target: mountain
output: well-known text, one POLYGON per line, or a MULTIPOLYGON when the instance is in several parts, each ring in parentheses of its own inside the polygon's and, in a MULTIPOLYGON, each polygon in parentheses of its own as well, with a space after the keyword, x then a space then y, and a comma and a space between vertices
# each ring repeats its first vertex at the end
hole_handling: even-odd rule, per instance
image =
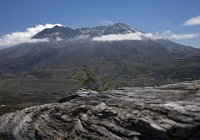
POLYGON ((115 23, 115 24, 108 26, 101 26, 90 28, 81 28, 73 29, 68 27, 60 26, 56 26, 52 28, 46 29, 38 33, 31 38, 35 38, 38 39, 47 38, 54 39, 59 38, 67 40, 72 39, 84 37, 89 38, 91 39, 92 37, 104 35, 115 34, 119 34, 134 33, 138 30, 131 28, 125 24, 121 23, 115 23))
POLYGON ((190 47, 175 43, 169 40, 163 39, 157 39, 147 36, 146 33, 130 27, 122 23, 116 23, 116 24, 105 26, 101 26, 89 28, 79 28, 75 29, 62 26, 57 26, 45 29, 32 37, 36 39, 48 38, 50 42, 28 43, 19 44, 13 47, 7 48, 0 51, 0 73, 2 77, 6 77, 10 76, 19 77, 50 78, 73 79, 80 75, 82 70, 82 65, 89 65, 97 77, 106 77, 114 86, 157 85, 176 81, 191 80, 200 78, 200 49, 190 47), (123 39, 119 38, 127 35, 131 35, 137 39, 123 39), (104 40, 107 38, 111 38, 112 40, 104 40), (113 40, 113 39, 117 38, 119 40, 113 40))

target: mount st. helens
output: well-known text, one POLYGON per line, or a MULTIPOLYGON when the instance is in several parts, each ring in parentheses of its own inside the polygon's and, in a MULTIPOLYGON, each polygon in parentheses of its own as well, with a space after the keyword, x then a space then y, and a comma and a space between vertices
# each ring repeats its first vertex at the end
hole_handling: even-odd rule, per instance
POLYGON ((166 39, 155 38, 146 33, 130 27, 122 23, 116 23, 116 24, 105 26, 101 26, 90 28, 79 28, 75 29, 62 26, 56 26, 52 28, 47 28, 33 36, 32 38, 37 39, 47 38, 50 42, 29 43, 25 43, 1 50, 0 53, 0 75, 3 77, 39 78, 74 79, 80 74, 83 65, 89 65, 97 77, 106 77, 113 85, 118 86, 152 85, 162 84, 177 81, 200 79, 200 49, 194 48, 178 44, 166 39), (123 39, 117 38, 119 35, 123 39), (129 35, 128 38, 123 37, 129 35))

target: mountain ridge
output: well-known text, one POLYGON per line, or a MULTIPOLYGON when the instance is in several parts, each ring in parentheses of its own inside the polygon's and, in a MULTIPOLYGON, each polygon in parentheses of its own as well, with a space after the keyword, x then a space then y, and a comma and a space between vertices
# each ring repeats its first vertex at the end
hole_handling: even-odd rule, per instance
POLYGON ((137 29, 129 27, 129 26, 123 23, 115 23, 115 24, 104 26, 91 27, 77 28, 74 29, 69 27, 60 26, 56 26, 52 28, 47 28, 33 36, 32 38, 39 39, 46 38, 46 37, 51 39, 55 39, 55 35, 57 37, 61 37, 62 39, 66 39, 73 38, 80 35, 89 35, 92 37, 90 38, 103 35, 116 34, 121 34, 132 33, 139 32, 137 29), (59 32, 60 36, 58 36, 58 34, 59 32))

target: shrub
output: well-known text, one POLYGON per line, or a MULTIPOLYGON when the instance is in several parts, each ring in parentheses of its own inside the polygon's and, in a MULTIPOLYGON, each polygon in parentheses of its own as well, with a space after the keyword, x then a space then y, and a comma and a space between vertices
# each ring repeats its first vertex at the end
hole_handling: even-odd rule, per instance
POLYGON ((77 78, 77 80, 79 80, 82 84, 83 88, 93 90, 99 92, 101 92, 109 89, 110 85, 106 79, 104 78, 98 79, 100 80, 96 79, 96 78, 93 74, 89 67, 87 65, 83 65, 83 67, 82 71, 83 71, 85 75, 82 77, 77 78))

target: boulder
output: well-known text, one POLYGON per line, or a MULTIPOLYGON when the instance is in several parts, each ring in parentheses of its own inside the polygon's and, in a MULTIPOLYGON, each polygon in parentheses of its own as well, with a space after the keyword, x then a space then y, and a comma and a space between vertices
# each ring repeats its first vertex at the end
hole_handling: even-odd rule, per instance
POLYGON ((61 99, 58 103, 54 103, 30 107, 18 112, 6 114, 0 117, 0 133, 4 135, 5 139, 28 140, 33 139, 31 140, 51 139, 60 140, 64 139, 71 140, 133 140, 200 140, 200 80, 185 82, 175 84, 165 85, 158 87, 127 87, 114 90, 110 90, 100 93, 83 89, 65 98, 61 99))

